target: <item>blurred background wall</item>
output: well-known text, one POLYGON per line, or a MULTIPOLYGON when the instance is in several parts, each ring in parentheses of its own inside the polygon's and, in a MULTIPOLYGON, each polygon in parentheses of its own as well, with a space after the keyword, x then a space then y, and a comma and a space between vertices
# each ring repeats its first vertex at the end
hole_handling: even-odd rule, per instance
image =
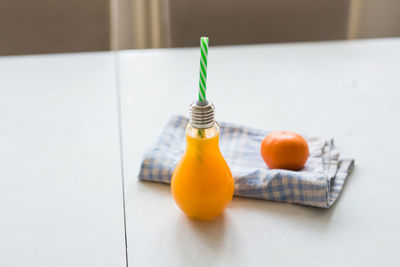
POLYGON ((355 27, 354 38, 370 38, 385 37, 400 36, 400 0, 353 0, 355 7, 354 14, 353 14, 355 21, 353 22, 355 27))
POLYGON ((328 40, 346 39, 349 10, 349 0, 343 0, 268 0, 264 1, 254 0, 232 0, 228 1, 218 0, 195 1, 175 0, 169 0, 169 22, 167 31, 168 35, 167 44, 174 47, 198 45, 198 33, 203 32, 210 37, 214 45, 284 42, 328 40))
POLYGON ((108 50, 111 48, 111 36, 110 21, 111 17, 109 0, 0 0, 0 54, 4 55, 69 52, 87 51, 108 50))
POLYGON ((200 1, 180 0, 0 0, 0 55, 9 55, 110 50, 123 49, 197 46, 201 35, 211 36, 213 45, 289 42, 351 39, 400 36, 400 0, 235 0, 204 0, 200 1))

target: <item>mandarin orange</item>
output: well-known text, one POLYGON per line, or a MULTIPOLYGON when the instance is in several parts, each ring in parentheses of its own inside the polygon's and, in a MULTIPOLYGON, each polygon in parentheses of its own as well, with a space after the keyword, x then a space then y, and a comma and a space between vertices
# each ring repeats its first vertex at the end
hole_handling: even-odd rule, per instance
POLYGON ((264 138, 261 144, 261 154, 263 159, 270 169, 277 169, 300 170, 305 164, 309 156, 309 150, 307 142, 302 136, 296 133, 288 131, 277 131, 269 134, 264 138))

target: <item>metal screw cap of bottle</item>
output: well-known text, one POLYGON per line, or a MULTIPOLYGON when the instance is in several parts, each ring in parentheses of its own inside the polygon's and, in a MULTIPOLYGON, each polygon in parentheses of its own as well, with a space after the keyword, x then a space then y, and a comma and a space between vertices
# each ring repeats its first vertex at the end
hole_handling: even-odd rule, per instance
POLYGON ((198 101, 193 103, 190 107, 190 123, 194 128, 203 129, 211 128, 214 125, 215 121, 215 112, 214 105, 210 102, 206 101, 200 102, 198 101))

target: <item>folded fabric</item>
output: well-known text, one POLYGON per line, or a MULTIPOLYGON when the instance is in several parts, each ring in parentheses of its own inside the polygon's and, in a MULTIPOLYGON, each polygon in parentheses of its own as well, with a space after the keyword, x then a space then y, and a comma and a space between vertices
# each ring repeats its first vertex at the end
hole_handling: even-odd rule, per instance
MULTIPOLYGON (((235 125, 228 123, 220 123, 220 149, 232 172, 235 183, 235 196, 261 199, 306 205, 325 208, 329 208, 336 200, 342 190, 345 181, 351 171, 354 164, 354 159, 340 159, 338 152, 333 150, 333 138, 305 137, 309 145, 310 156, 304 168, 299 171, 294 171, 279 169, 269 169, 262 159, 260 152, 261 141, 268 132, 235 125)), ((173 116, 167 124, 157 142, 145 153, 138 179, 156 182, 169 183, 175 167, 185 150, 185 129, 188 119, 182 116, 173 116)))

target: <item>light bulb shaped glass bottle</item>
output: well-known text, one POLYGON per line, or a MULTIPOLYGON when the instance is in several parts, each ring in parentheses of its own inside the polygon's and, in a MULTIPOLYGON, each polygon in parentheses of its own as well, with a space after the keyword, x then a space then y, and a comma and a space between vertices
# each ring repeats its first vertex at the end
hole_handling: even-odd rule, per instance
POLYGON ((192 126, 190 121, 186 127, 186 151, 174 171, 171 183, 171 190, 174 198, 177 204, 186 215, 192 218, 203 220, 211 219, 222 213, 225 208, 232 199, 234 191, 234 181, 230 170, 219 149, 219 128, 217 123, 213 119, 211 128, 201 129, 192 126))

